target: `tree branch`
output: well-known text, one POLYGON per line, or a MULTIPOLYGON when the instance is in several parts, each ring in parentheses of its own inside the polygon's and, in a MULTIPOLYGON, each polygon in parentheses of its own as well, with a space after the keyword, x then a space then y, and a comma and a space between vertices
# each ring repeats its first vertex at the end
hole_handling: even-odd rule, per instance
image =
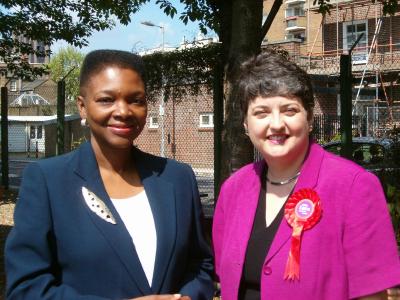
POLYGON ((269 30, 275 17, 279 10, 282 4, 282 0, 275 0, 267 17, 267 18, 262 26, 261 32, 260 43, 262 43, 262 42, 269 30))

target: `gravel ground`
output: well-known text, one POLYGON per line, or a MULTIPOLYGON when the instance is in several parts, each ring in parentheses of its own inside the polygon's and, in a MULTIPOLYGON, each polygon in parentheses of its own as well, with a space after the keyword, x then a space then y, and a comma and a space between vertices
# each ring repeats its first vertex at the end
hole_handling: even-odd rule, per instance
POLYGON ((16 199, 17 195, 17 191, 11 190, 5 191, 0 189, 0 300, 4 299, 5 287, 4 261, 3 257, 4 245, 5 240, 7 236, 13 225, 13 213, 16 199))

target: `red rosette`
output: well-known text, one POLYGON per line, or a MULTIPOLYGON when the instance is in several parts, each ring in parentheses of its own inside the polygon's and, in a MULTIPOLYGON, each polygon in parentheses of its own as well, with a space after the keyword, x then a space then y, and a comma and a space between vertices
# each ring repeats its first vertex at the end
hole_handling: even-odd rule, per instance
POLYGON ((321 218, 322 210, 319 195, 312 189, 306 188, 300 190, 290 196, 285 205, 285 217, 290 226, 293 228, 291 243, 291 247, 285 271, 284 278, 291 280, 300 279, 300 251, 301 239, 303 231, 307 230, 313 227, 321 218))

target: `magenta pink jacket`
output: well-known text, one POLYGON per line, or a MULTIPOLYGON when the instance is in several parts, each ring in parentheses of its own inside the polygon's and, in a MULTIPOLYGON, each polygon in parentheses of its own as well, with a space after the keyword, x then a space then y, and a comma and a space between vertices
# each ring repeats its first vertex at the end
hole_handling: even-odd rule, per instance
MULTIPOLYGON (((262 267, 261 292, 263 300, 306 299, 331 300, 349 299, 367 295, 400 284, 400 261, 392 225, 381 185, 377 177, 351 162, 329 153, 316 144, 311 142, 310 149, 294 191, 304 188, 313 188, 320 197, 323 211, 320 221, 312 228, 304 232, 301 245, 300 268, 300 281, 288 281, 283 279, 285 267, 289 252, 292 229, 284 217, 262 267)), ((236 300, 240 283, 247 244, 251 232, 260 190, 260 174, 264 165, 263 161, 245 166, 232 175, 223 185, 217 203, 213 224, 213 242, 215 254, 216 272, 220 279, 222 300, 236 300)))

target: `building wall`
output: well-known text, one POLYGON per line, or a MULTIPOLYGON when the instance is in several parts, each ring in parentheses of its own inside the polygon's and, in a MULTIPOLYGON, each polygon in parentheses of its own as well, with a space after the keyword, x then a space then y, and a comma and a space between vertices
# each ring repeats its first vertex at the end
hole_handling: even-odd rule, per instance
MULTIPOLYGON (((203 88, 199 94, 195 95, 187 95, 181 100, 171 98, 167 100, 165 105, 164 126, 164 140, 165 156, 171 158, 188 163, 193 167, 199 169, 209 169, 213 168, 214 160, 214 152, 213 127, 209 128, 199 128, 199 121, 200 113, 213 113, 213 102, 212 93, 203 88)), ((159 107, 160 101, 148 104, 148 116, 146 125, 142 133, 135 142, 138 147, 144 151, 157 155, 161 155, 161 121, 159 118, 159 128, 149 128, 151 116, 159 116, 159 107)))
POLYGON ((338 113, 337 108, 337 94, 333 92, 335 91, 332 88, 332 91, 328 91, 323 93, 319 93, 317 92, 315 93, 314 102, 315 100, 314 114, 324 114, 335 115, 338 113))
POLYGON ((50 79, 48 79, 48 80, 36 88, 35 88, 33 92, 38 94, 40 95, 47 100, 51 104, 56 105, 57 103, 57 83, 50 79))
MULTIPOLYGON (((343 49, 343 23, 347 22, 363 20, 368 20, 368 46, 370 46, 372 42, 376 28, 375 7, 379 7, 382 5, 376 5, 368 2, 364 7, 356 6, 358 7, 342 7, 338 9, 338 25, 336 22, 336 9, 330 13, 332 14, 326 17, 324 27, 324 43, 326 51, 336 50, 338 46, 339 50, 343 49), (337 36, 337 31, 338 33, 338 39, 337 36)), ((393 16, 382 17, 382 23, 378 36, 377 34, 378 50, 380 53, 400 50, 400 33, 400 13, 393 16)), ((381 13, 376 16, 379 18, 381 13)))
MULTIPOLYGON (((82 142, 89 139, 90 134, 88 127, 82 127, 80 123, 80 119, 76 119, 74 120, 66 121, 64 125, 64 152, 66 153, 72 150, 78 146, 82 142)), ((56 155, 57 143, 57 123, 45 125, 46 140, 45 138, 45 157, 50 157, 56 155)))
MULTIPOLYGON (((305 27, 305 35, 306 37, 304 41, 300 43, 299 51, 301 55, 307 55, 308 52, 322 52, 322 29, 320 31, 322 16, 314 11, 310 10, 313 0, 306 0, 304 1, 298 1, 299 3, 304 2, 304 16, 290 17, 286 18, 285 11, 288 7, 289 3, 294 1, 284 1, 277 14, 266 37, 268 43, 277 44, 282 43, 282 47, 287 47, 286 43, 289 41, 285 39, 287 24, 287 20, 295 20, 298 26, 305 27)), ((264 1, 264 11, 263 9, 264 16, 267 16, 272 6, 273 1, 264 1)))

